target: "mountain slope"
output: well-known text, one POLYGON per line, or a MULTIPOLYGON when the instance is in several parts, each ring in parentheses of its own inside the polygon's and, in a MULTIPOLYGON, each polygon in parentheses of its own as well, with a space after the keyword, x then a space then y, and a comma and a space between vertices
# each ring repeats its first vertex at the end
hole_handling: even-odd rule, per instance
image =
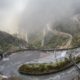
POLYGON ((20 39, 14 36, 2 31, 0 31, 0 52, 12 51, 26 47, 27 44, 25 40, 20 39))
POLYGON ((36 33, 32 36, 34 37, 31 37, 32 41, 31 40, 31 45, 35 48, 49 48, 47 49, 52 48, 57 48, 61 49, 68 48, 80 47, 80 15, 74 15, 74 16, 67 19, 65 19, 58 21, 54 24, 49 26, 45 26, 45 30, 40 31, 37 33, 41 33, 40 34, 36 36, 35 37, 33 36, 37 34, 36 33), (42 45, 44 46, 41 46, 42 45))

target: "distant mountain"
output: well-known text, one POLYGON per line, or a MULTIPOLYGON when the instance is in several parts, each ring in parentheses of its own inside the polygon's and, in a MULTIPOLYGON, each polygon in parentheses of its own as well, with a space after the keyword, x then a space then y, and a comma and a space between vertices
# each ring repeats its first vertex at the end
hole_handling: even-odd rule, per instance
POLYGON ((45 30, 39 31, 37 35, 35 32, 34 36, 32 33, 32 37, 28 40, 32 41, 29 43, 33 46, 31 47, 38 48, 49 48, 47 49, 52 48, 60 48, 58 49, 69 48, 80 47, 80 15, 79 14, 77 15, 73 15, 75 16, 65 19, 61 20, 52 25, 45 28, 45 30))

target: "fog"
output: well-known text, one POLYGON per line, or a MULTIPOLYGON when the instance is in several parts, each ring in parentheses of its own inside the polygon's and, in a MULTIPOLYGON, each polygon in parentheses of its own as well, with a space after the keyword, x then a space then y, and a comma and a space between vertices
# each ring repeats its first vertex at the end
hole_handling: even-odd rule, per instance
POLYGON ((50 23, 52 24, 58 20, 60 20, 64 18, 66 18, 64 19, 68 18, 72 17, 74 14, 78 14, 80 12, 79 7, 80 9, 79 3, 80 5, 80 0, 0 0, 0 30, 5 31, 12 34, 15 33, 21 33, 25 34, 25 32, 31 33, 36 31, 41 30, 45 27, 47 26, 45 25, 50 23))

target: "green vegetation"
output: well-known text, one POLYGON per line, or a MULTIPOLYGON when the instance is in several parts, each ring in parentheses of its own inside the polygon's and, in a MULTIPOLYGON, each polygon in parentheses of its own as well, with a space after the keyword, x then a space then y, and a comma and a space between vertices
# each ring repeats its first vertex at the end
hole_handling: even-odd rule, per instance
POLYGON ((64 36, 54 35, 50 33, 46 35, 44 39, 44 46, 41 46, 42 40, 40 38, 41 35, 34 37, 33 40, 30 40, 29 43, 28 47, 31 48, 48 48, 46 49, 55 48, 60 48, 62 46, 66 45, 66 44, 68 40, 68 36, 64 36), (39 38, 38 39, 38 37, 39 37, 39 38))
POLYGON ((28 46, 28 48, 41 48, 41 41, 36 41, 31 44, 31 42, 28 46))
MULTIPOLYGON (((71 48, 80 47, 80 25, 77 25, 79 24, 72 22, 74 21, 69 20, 65 19, 67 20, 56 22, 55 25, 55 29, 62 32, 67 33, 71 35, 72 35, 73 38, 69 48, 71 48)), ((58 40, 59 40, 59 39, 58 38, 58 40)), ((64 41, 63 40, 63 42, 64 42, 64 41)))
POLYGON ((41 39, 42 36, 40 32, 37 32, 33 34, 30 34, 29 39, 28 37, 29 41, 28 44, 28 48, 41 48, 41 44, 42 38, 41 39), (36 35, 36 33, 37 33, 37 34, 36 35))
POLYGON ((49 41, 45 41, 44 49, 45 48, 60 48, 62 46, 66 45, 67 41, 68 41, 68 37, 67 36, 63 36, 55 35, 51 38, 50 39, 49 41))
POLYGON ((53 72, 55 72, 65 67, 67 66, 65 65, 69 65, 70 62, 66 57, 64 61, 61 61, 55 64, 53 63, 48 63, 50 64, 46 63, 38 64, 39 63, 35 64, 23 64, 21 67, 20 65, 19 71, 20 73, 31 74, 43 74, 53 72))
POLYGON ((0 31, 0 54, 5 53, 3 52, 8 52, 16 50, 21 49, 21 48, 24 44, 24 47, 26 45, 26 41, 23 40, 13 36, 5 32, 0 31))
POLYGON ((80 33, 79 33, 73 36, 72 44, 71 42, 72 47, 80 47, 80 33))
MULTIPOLYGON (((66 68, 71 66, 72 64, 70 60, 71 59, 65 58, 64 61, 59 61, 55 63, 43 63, 29 64, 23 64, 23 65, 19 67, 19 72, 23 74, 33 74, 35 75, 42 74, 50 73, 54 72, 52 73, 59 71, 60 71, 66 68)), ((80 57, 78 57, 74 58, 76 57, 72 58, 77 62, 80 62, 80 57)))

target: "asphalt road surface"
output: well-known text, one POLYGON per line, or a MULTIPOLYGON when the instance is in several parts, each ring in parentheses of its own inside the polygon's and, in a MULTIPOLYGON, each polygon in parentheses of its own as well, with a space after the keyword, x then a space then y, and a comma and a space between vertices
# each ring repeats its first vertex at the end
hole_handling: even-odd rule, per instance
MULTIPOLYGON (((22 64, 26 63, 27 62, 33 62, 31 61, 35 62, 35 60, 39 61, 40 60, 44 58, 44 59, 50 55, 54 55, 53 54, 49 52, 45 52, 33 51, 26 51, 22 52, 14 53, 13 54, 6 58, 5 58, 1 61, 0 62, 0 72, 5 75, 8 76, 16 75, 19 76, 24 80, 70 80, 75 77, 75 76, 79 74, 76 69, 75 67, 70 68, 61 72, 53 74, 40 76, 36 76, 22 75, 18 73, 18 67, 22 64)), ((80 49, 76 49, 75 51, 74 49, 74 54, 78 55, 80 53, 80 49)), ((59 52, 59 51, 55 53, 65 53, 64 51, 62 52, 61 51, 59 52)), ((67 52, 66 50, 66 54, 71 53, 71 51, 69 51, 67 52)))

